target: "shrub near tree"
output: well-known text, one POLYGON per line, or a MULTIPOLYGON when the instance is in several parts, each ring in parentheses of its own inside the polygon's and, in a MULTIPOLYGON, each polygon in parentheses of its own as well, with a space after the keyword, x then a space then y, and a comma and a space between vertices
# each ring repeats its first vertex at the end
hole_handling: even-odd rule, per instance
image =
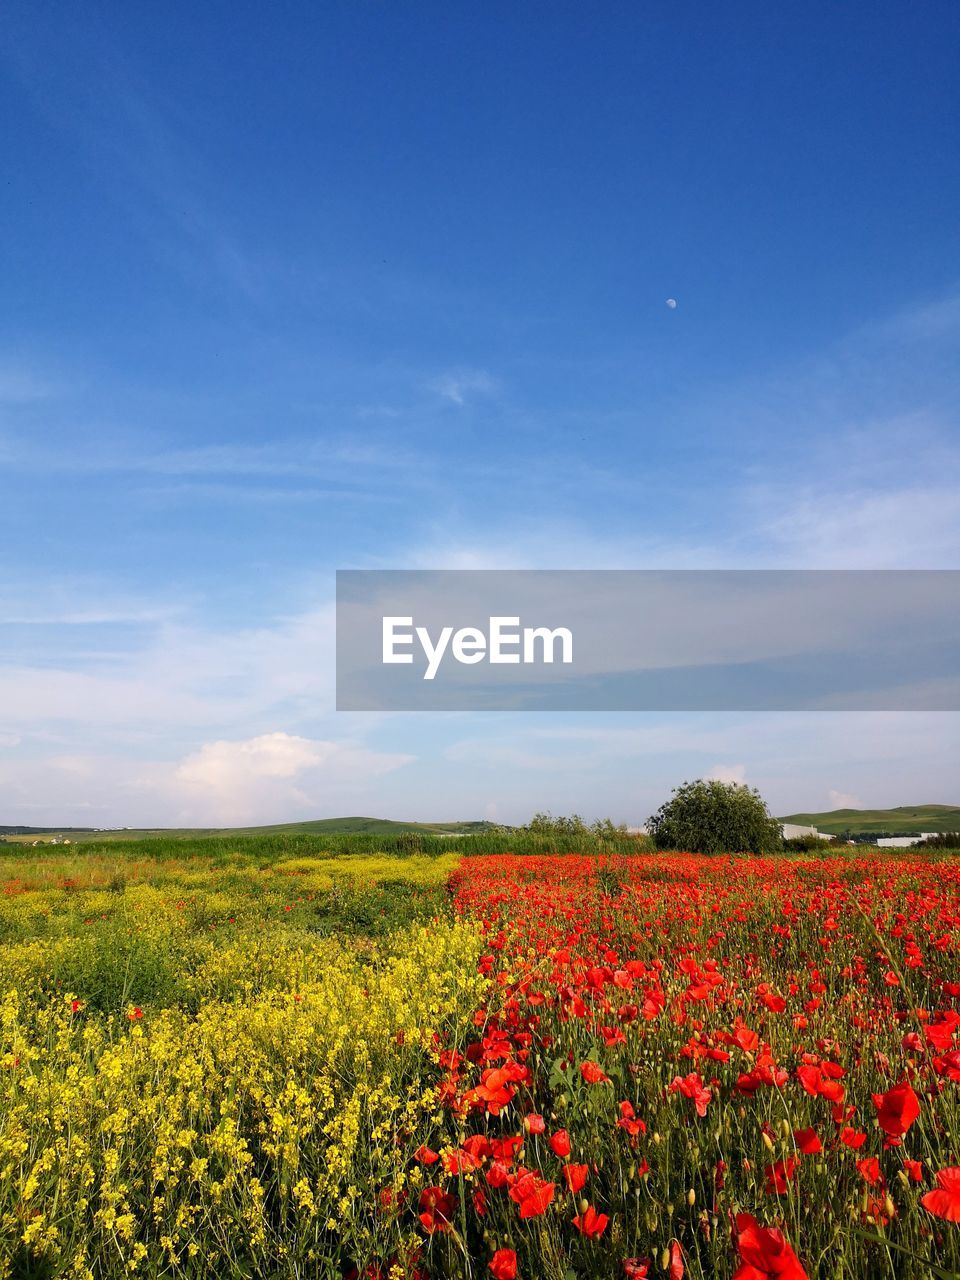
POLYGON ((746 786, 718 781, 698 780, 676 788, 671 797, 648 821, 648 832, 658 849, 677 850, 706 854, 733 852, 769 853, 782 851, 782 827, 770 814, 764 801, 757 791, 746 786))

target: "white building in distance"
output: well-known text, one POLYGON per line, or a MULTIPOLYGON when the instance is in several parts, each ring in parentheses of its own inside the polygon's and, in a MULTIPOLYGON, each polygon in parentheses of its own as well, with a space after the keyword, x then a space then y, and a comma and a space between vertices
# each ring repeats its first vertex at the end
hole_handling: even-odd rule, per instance
POLYGON ((918 834, 903 836, 878 838, 876 842, 878 847, 891 848, 905 848, 910 847, 923 840, 935 834, 931 832, 925 832, 918 834))

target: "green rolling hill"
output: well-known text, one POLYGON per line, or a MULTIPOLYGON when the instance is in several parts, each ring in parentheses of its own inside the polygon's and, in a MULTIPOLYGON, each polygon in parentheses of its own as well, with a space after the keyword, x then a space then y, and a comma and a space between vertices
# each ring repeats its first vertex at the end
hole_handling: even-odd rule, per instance
POLYGON ((922 832, 935 832, 960 831, 960 806, 929 804, 876 810, 844 809, 815 813, 798 813, 780 817, 778 821, 813 826, 824 833, 837 835, 845 831, 854 834, 868 834, 910 835, 922 832))
POLYGON ((310 834, 329 835, 356 833, 384 836, 393 836, 409 833, 440 836, 478 833, 492 828, 495 824, 485 821, 471 821, 447 823, 428 823, 406 822, 360 816, 352 816, 282 824, 236 828, 190 828, 116 829, 104 830, 48 827, 0 826, 0 838, 19 843, 37 839, 47 840, 56 835, 66 836, 73 843, 112 840, 136 840, 156 837, 189 839, 207 836, 227 837, 310 834))

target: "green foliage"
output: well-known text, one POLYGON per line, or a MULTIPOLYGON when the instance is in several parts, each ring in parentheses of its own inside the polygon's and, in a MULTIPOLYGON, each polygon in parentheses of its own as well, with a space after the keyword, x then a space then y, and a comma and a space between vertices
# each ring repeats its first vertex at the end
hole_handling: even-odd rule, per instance
POLYGON ((648 829, 657 849, 678 850, 712 855, 728 852, 770 853, 782 850, 782 836, 779 822, 770 816, 766 804, 756 790, 741 785, 713 780, 696 780, 676 788, 671 796, 649 820, 648 829))
POLYGON ((539 855, 552 853, 573 854, 637 854, 653 847, 645 835, 628 832, 625 825, 616 825, 608 818, 597 820, 588 825, 580 815, 554 817, 548 813, 536 813, 528 824, 517 828, 501 828, 497 831, 477 834, 466 844, 455 843, 459 851, 469 855, 507 852, 515 854, 539 855))
POLYGON ((960 831, 954 831, 941 833, 930 837, 918 843, 918 848, 923 848, 960 849, 960 831))
POLYGON ((586 835, 590 830, 579 814, 574 814, 569 817, 555 817, 549 813, 537 812, 527 825, 517 830, 546 835, 586 835))

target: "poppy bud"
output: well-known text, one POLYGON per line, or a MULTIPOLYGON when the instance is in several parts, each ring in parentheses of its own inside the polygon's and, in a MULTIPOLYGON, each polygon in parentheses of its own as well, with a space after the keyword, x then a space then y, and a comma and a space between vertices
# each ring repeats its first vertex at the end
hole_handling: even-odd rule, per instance
POLYGON ((585 1215, 589 1207, 589 1202, 586 1198, 581 1198, 579 1202, 579 1210, 581 1215, 585 1215))
POLYGON ((666 1247, 662 1252, 660 1261, 662 1270, 666 1270, 670 1264, 670 1250, 666 1247))
POLYGON ((696 1201, 696 1196, 695 1189, 691 1188, 687 1194, 687 1201, 688 1205, 692 1207, 696 1201))
POLYGON ((762 1139, 766 1147, 771 1151, 775 1150, 775 1146, 773 1141, 765 1131, 762 1134, 762 1139))
POLYGON ((888 1193, 885 1198, 885 1208, 887 1215, 891 1218, 895 1216, 896 1210, 895 1204, 892 1198, 888 1193))

